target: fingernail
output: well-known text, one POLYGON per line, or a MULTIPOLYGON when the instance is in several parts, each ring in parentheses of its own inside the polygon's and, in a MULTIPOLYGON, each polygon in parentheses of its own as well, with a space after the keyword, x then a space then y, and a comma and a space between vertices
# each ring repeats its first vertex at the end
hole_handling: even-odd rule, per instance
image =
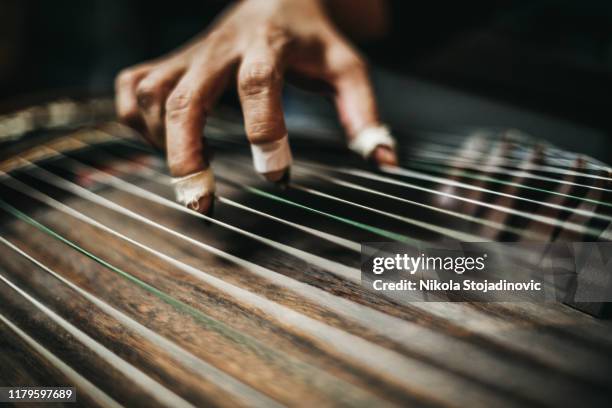
POLYGON ((214 206, 214 201, 211 195, 205 195, 187 205, 191 210, 198 212, 205 215, 210 215, 214 206))
POLYGON ((385 165, 396 166, 398 165, 398 160, 395 151, 386 146, 378 146, 375 150, 372 155, 372 159, 377 163, 381 165, 385 165))
POLYGON ((273 182, 279 185, 285 186, 289 183, 290 177, 290 167, 275 171, 261 174, 269 181, 273 182))

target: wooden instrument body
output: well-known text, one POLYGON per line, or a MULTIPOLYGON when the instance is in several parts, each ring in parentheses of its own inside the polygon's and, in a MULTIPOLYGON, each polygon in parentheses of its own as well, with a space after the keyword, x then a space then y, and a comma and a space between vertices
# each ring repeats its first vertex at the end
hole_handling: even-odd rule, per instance
POLYGON ((475 160, 458 144, 455 154, 417 142, 413 171, 431 177, 423 179, 373 172, 335 146, 319 147, 297 137, 293 147, 299 155, 291 186, 285 190, 266 184, 251 172, 247 148, 232 137, 234 127, 219 120, 216 138, 212 131, 219 194, 213 223, 170 206, 173 198, 161 158, 134 142, 127 130, 111 123, 65 132, 4 159, 0 196, 4 205, 0 215, 0 328, 0 385, 37 386, 76 385, 81 405, 108 405, 113 401, 129 406, 342 405, 587 405, 606 406, 612 389, 612 325, 561 304, 397 302, 365 290, 359 283, 360 257, 355 243, 388 240, 391 234, 416 240, 455 239, 452 230, 487 240, 528 240, 529 233, 551 240, 585 240, 610 230, 606 222, 572 211, 576 208, 609 216, 608 208, 592 202, 611 203, 609 192, 576 185, 610 188, 610 181, 570 173, 574 171, 608 178, 578 160, 564 167, 571 172, 559 175, 568 185, 524 177, 520 169, 548 165, 545 151, 536 148, 526 156, 515 142, 497 139, 497 155, 485 148, 475 160), (531 219, 520 213, 544 216, 589 228, 581 232, 531 219), (389 183, 335 170, 354 169, 406 184, 389 183), (516 168, 517 174, 494 174, 472 168, 473 162, 484 168, 516 168), (449 156, 445 164, 417 151, 449 156), (431 176, 469 185, 477 189, 435 181, 431 176), (514 198, 518 196, 556 205, 552 207, 514 198), (490 205, 514 209, 514 213, 500 211, 490 205))

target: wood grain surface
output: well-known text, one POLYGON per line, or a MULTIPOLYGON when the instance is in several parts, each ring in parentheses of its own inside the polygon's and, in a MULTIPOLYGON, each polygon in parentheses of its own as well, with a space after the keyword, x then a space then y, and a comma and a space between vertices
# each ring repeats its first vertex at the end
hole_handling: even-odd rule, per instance
POLYGON ((460 233, 486 240, 528 240, 530 234, 552 240, 604 240, 610 211, 610 175, 579 160, 563 167, 571 173, 554 176, 568 183, 552 183, 544 167, 552 162, 547 152, 536 149, 527 156, 512 142, 496 157, 486 154, 480 163, 490 171, 471 168, 459 145, 452 160, 438 160, 415 149, 407 155, 405 168, 429 178, 375 172, 332 145, 320 147, 298 138, 294 144, 297 157, 289 187, 266 185, 251 169, 247 146, 232 134, 232 125, 218 120, 211 134, 216 153, 214 165, 219 181, 213 222, 171 206, 173 195, 162 159, 132 137, 126 129, 112 123, 54 135, 44 142, 12 154, 1 162, 0 208, 0 385, 77 386, 78 406, 334 406, 608 406, 612 397, 612 324, 558 303, 401 302, 367 291, 360 284, 359 242, 385 241, 384 233, 417 241, 442 241, 460 233), (514 155, 539 178, 494 173, 491 168, 508 165, 514 155), (522 214, 540 215, 566 223, 558 226, 522 214), (577 208, 597 214, 590 218, 573 211, 577 208), (432 176, 460 183, 450 186, 432 176))

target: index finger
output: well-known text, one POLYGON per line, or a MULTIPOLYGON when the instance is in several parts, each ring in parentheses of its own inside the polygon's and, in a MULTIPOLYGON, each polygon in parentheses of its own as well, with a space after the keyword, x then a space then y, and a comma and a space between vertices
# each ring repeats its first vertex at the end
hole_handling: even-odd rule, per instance
POLYGON ((168 164, 171 173, 175 178, 175 187, 178 200, 196 211, 207 213, 212 209, 214 192, 214 178, 210 166, 205 142, 203 138, 203 129, 206 115, 222 89, 223 83, 222 72, 213 73, 203 65, 194 67, 183 76, 169 97, 166 103, 166 147, 168 164))

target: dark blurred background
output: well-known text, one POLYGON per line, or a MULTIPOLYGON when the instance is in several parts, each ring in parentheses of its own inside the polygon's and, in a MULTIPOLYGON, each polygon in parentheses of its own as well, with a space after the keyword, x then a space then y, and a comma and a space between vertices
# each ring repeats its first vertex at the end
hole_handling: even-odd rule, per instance
MULTIPOLYGON (((402 103, 402 95, 414 95, 405 104, 405 110, 428 104, 427 113, 414 112, 413 122, 422 125, 419 120, 430 114, 441 104, 461 103, 461 99, 429 98, 428 91, 474 96, 479 101, 470 120, 478 122, 478 106, 487 106, 487 101, 567 123, 594 135, 592 152, 610 151, 610 94, 612 90, 612 1, 526 0, 446 1, 421 1, 390 1, 391 29, 384 37, 357 43, 376 67, 375 82, 388 85, 380 104, 402 103)), ((176 47, 207 26, 228 2, 214 0, 158 2, 136 0, 46 1, 24 0, 0 0, 0 101, 7 106, 36 94, 60 95, 74 91, 111 94, 114 75, 122 68, 162 54, 176 47)), ((527 130, 547 133, 545 137, 553 137, 559 127, 529 127, 533 121, 525 121, 527 130)), ((481 112, 484 124, 510 126, 515 119, 507 119, 489 123, 486 110, 481 112)), ((580 131, 571 131, 560 138, 568 143, 581 135, 580 131)), ((440 121, 444 122, 449 110, 445 104, 440 113, 440 121)), ((397 112, 397 107, 383 107, 382 111, 397 112)), ((454 124, 462 121, 454 119, 446 122, 454 124)))

